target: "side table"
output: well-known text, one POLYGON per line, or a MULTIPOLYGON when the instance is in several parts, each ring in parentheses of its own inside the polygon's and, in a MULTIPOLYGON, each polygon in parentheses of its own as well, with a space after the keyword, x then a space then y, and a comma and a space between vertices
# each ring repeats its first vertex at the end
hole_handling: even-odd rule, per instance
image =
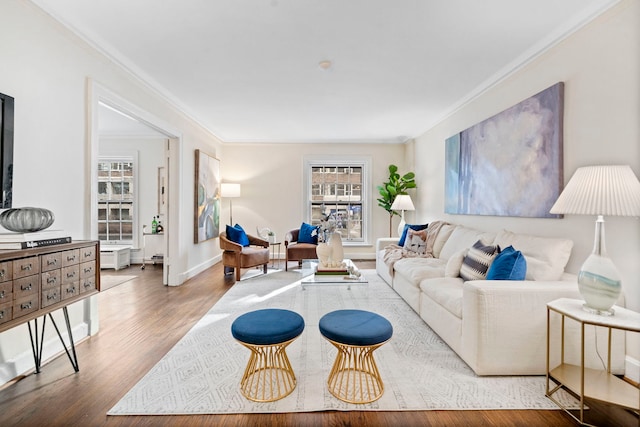
POLYGON ((281 246, 282 242, 276 241, 278 242, 269 243, 272 249, 272 257, 271 255, 272 263, 272 268, 275 268, 275 255, 276 245, 277 247, 277 252, 278 258, 277 256, 278 262, 278 268, 280 264, 280 256, 281 246))
POLYGON ((582 307, 584 301, 573 299, 561 298, 547 304, 547 356, 546 395, 573 418, 583 425, 589 425, 584 420, 585 397, 619 406, 636 412, 640 411, 640 386, 635 386, 611 374, 611 344, 612 330, 616 329, 628 332, 640 332, 640 314, 621 307, 615 307, 615 316, 602 316, 584 311, 582 307), (585 368, 585 325, 608 328, 607 369, 603 370, 585 368), (565 317, 580 323, 581 362, 579 366, 565 362, 565 317), (561 353, 560 364, 554 368, 550 368, 550 337, 551 311, 561 315, 561 353), (579 418, 573 414, 557 400, 552 396, 563 387, 578 396, 580 401, 579 418), (555 384, 551 389, 551 382, 555 384))

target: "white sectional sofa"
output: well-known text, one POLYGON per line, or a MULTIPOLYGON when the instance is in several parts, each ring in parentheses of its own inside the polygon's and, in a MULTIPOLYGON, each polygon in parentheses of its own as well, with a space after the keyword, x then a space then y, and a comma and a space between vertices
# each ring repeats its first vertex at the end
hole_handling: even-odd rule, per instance
MULTIPOLYGON (((477 230, 459 225, 447 224, 441 227, 433 244, 433 258, 407 257, 396 261, 391 272, 384 261, 385 247, 398 243, 398 238, 377 239, 376 271, 440 337, 479 375, 541 375, 546 373, 547 302, 563 297, 580 299, 575 275, 564 272, 574 244, 568 239, 548 238, 513 233, 505 230, 494 233, 477 230), (464 282, 458 275, 464 254, 479 239, 488 244, 498 245, 503 249, 510 245, 523 254, 527 263, 526 279, 521 281, 503 280, 475 280, 464 282)), ((606 362, 606 330, 587 332, 587 367, 602 369, 601 356, 606 362), (595 354, 596 344, 600 354, 595 354)), ((567 346, 565 360, 571 363, 579 363, 579 329, 573 322, 567 322, 567 346)), ((624 364, 624 335, 614 333, 613 372, 622 373, 624 364)), ((561 327, 558 319, 552 317, 551 337, 553 342, 559 341, 561 327)), ((551 367, 559 364, 559 350, 552 352, 551 367)))

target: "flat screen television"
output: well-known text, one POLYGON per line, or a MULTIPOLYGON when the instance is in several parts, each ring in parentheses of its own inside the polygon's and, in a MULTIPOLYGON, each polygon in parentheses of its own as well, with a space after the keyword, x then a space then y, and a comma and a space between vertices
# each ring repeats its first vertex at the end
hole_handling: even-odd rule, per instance
POLYGON ((13 170, 13 152, 14 130, 14 98, 4 94, 0 93, 0 191, 0 209, 12 208, 12 192, 13 170))

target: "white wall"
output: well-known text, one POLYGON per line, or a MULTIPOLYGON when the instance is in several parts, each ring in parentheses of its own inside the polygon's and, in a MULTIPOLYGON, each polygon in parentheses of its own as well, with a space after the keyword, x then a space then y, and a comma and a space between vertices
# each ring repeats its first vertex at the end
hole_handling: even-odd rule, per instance
MULTIPOLYGON (((640 175, 640 1, 626 0, 538 58, 523 69, 461 108, 437 126, 415 140, 415 152, 417 181, 423 183, 418 199, 419 212, 424 221, 440 218, 489 230, 507 229, 539 235, 569 237, 576 243, 568 267, 568 271, 577 272, 592 249, 595 217, 566 216, 562 219, 537 219, 452 215, 444 215, 444 142, 446 138, 483 120, 560 81, 565 82, 564 147, 564 174, 566 183, 578 167, 599 164, 630 164, 636 175, 640 175)), ((606 217, 607 248, 610 256, 621 272, 628 307, 640 312, 640 261, 640 221, 636 218, 606 217)), ((640 342, 631 338, 628 343, 628 354, 640 360, 640 342)))
MULTIPOLYGON (((247 231, 255 233, 256 227, 269 227, 275 231, 278 239, 282 241, 286 232, 294 228, 298 228, 303 220, 304 204, 304 184, 303 165, 305 156, 323 156, 332 154, 369 156, 372 161, 372 182, 370 195, 373 225, 369 244, 374 245, 376 238, 388 236, 389 231, 388 213, 377 205, 378 194, 375 187, 388 179, 388 164, 397 164, 402 172, 408 172, 405 166, 404 154, 406 145, 397 144, 225 144, 222 151, 221 174, 223 182, 234 182, 241 183, 242 197, 233 200, 233 220, 243 226, 247 231)), ((348 257, 361 258, 374 257, 374 246, 346 247, 344 252, 348 257)), ((222 227, 229 222, 229 200, 223 200, 222 227)), ((395 231, 399 220, 396 215, 393 222, 395 231)), ((411 214, 407 212, 407 219, 411 218, 411 214)))
MULTIPOLYGON (((3 0, 0 5, 1 24, 0 29, 0 92, 15 97, 14 206, 41 206, 52 210, 56 216, 55 227, 67 230, 74 240, 90 238, 90 191, 88 129, 88 79, 95 81, 180 132, 182 152, 173 154, 181 162, 182 176, 172 178, 180 180, 181 189, 178 200, 180 212, 180 253, 173 258, 172 267, 179 270, 183 280, 198 272, 220 252, 216 241, 193 245, 193 225, 194 151, 199 148, 217 156, 221 144, 214 136, 180 112, 145 85, 85 43, 30 2, 19 0, 3 0)), ((29 369, 33 364, 27 328, 23 325, 0 334, 0 384, 29 369)), ((69 307, 76 340, 86 336, 94 304, 80 302, 69 307)), ((55 332, 44 337, 50 348, 58 341, 55 332)))

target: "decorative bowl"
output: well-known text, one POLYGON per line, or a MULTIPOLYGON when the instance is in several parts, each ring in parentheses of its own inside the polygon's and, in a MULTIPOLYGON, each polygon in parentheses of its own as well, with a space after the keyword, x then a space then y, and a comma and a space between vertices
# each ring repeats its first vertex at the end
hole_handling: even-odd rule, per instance
POLYGON ((1 213, 0 214, 0 225, 6 229, 15 232, 23 233, 40 231, 45 229, 52 225, 55 219, 54 214, 49 210, 43 208, 29 207, 24 207, 22 208, 16 208, 8 209, 1 213))

